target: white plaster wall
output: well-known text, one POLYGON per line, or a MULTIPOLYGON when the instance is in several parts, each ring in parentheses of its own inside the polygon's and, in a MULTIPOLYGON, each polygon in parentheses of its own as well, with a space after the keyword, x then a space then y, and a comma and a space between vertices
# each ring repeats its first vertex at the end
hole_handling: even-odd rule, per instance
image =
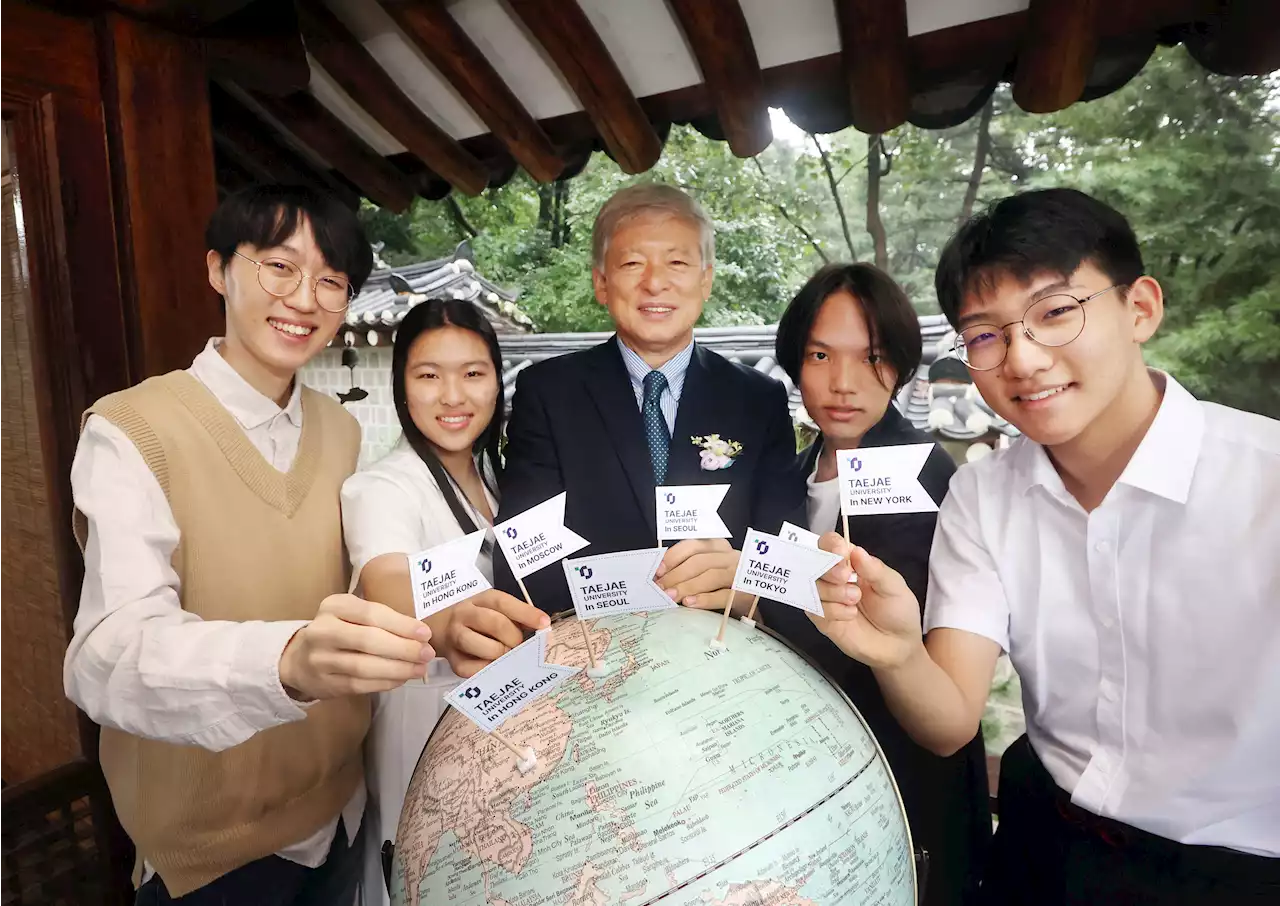
MULTIPOLYGON (((390 383, 391 365, 391 350, 390 346, 358 349, 359 364, 354 370, 355 383, 370 394, 363 401, 347 403, 345 407, 359 422, 362 429, 362 442, 359 463, 363 466, 375 461, 391 449, 401 434, 392 399, 390 383)), ((352 370, 341 366, 341 348, 333 347, 325 350, 299 372, 305 385, 332 397, 351 388, 352 370)))

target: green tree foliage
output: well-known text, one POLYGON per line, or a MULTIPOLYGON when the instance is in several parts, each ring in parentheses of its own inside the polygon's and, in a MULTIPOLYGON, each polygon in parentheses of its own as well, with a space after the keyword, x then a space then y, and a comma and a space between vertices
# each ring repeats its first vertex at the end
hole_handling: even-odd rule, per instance
POLYGON ((521 290, 520 305, 541 331, 604 330, 610 321, 593 296, 590 279, 590 230, 597 209, 615 190, 641 179, 678 185, 699 199, 716 223, 716 286, 701 323, 712 325, 772 323, 799 284, 825 261, 877 260, 905 287, 921 313, 937 311, 932 278, 939 251, 966 213, 1020 189, 1070 185, 1095 194, 1125 212, 1140 236, 1149 271, 1161 281, 1167 296, 1166 324, 1148 348, 1150 361, 1171 371, 1201 397, 1280 416, 1280 118, 1280 78, 1235 78, 1210 75, 1179 48, 1158 51, 1139 75, 1114 94, 1046 117, 1023 114, 1002 85, 984 112, 954 129, 933 131, 904 126, 877 139, 849 130, 828 136, 782 135, 758 158, 743 161, 689 127, 674 126, 657 167, 640 177, 627 176, 605 155, 597 153, 580 176, 555 186, 539 186, 523 175, 481 197, 419 203, 399 218, 367 205, 361 216, 392 265, 444 255, 461 239, 471 238, 481 270, 492 279, 521 290), (885 245, 877 253, 872 232, 877 216, 884 229, 885 245))

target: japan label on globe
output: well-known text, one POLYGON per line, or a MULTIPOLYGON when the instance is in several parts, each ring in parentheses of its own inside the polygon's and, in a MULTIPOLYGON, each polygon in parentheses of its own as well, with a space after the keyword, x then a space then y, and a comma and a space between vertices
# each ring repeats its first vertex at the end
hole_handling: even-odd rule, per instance
MULTIPOLYGON (((681 906, 910 906, 916 902, 916 879, 910 837, 898 790, 875 740, 842 692, 784 642, 765 631, 731 622, 723 650, 708 647, 721 615, 682 607, 657 613, 609 616, 588 623, 594 652, 615 667, 608 676, 596 680, 582 672, 502 726, 511 742, 536 749, 537 767, 522 775, 509 751, 453 709, 440 720, 418 763, 400 816, 391 886, 395 906, 463 904, 604 906, 610 904, 681 906)), ((586 666, 583 632, 569 616, 554 623, 546 660, 569 666, 586 666)))

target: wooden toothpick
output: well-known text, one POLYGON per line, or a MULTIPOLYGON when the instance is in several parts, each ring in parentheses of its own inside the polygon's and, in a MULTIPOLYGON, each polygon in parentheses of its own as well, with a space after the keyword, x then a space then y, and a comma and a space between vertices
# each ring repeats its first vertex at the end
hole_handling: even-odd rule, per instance
POLYGON ((598 670, 598 665, 592 649, 591 637, 587 628, 585 620, 580 618, 578 621, 581 628, 587 653, 589 664, 592 671, 598 670))
POLYGON ((718 633, 713 642, 713 646, 721 648, 724 644, 724 638, 731 610, 734 602, 735 594, 734 590, 731 586, 727 592, 727 599, 718 633))
POLYGON ((753 622, 759 601, 759 595, 754 595, 752 601, 749 611, 746 617, 746 620, 753 622))
POLYGON ((536 764, 536 754, 532 747, 520 748, 498 730, 492 730, 490 735, 511 752, 516 759, 518 769, 523 773, 530 771, 536 764))

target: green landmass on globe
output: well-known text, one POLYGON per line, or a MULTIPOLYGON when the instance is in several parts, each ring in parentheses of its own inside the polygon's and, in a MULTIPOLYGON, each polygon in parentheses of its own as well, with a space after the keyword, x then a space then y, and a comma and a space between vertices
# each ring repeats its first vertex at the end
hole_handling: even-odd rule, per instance
MULTIPOLYGON (((608 676, 592 680, 584 670, 501 726, 511 742, 536 749, 537 765, 522 775, 509 751, 452 708, 441 718, 417 765, 399 822, 391 888, 395 906, 486 903, 502 906, 661 904, 665 906, 909 906, 916 902, 916 879, 909 832, 896 786, 878 746, 847 698, 819 671, 775 635, 731 621, 724 650, 710 648, 720 615, 678 607, 657 613, 610 616, 589 622, 593 652, 612 668, 608 676)), ((555 621, 547 662, 586 667, 588 654, 575 616, 555 621)))

